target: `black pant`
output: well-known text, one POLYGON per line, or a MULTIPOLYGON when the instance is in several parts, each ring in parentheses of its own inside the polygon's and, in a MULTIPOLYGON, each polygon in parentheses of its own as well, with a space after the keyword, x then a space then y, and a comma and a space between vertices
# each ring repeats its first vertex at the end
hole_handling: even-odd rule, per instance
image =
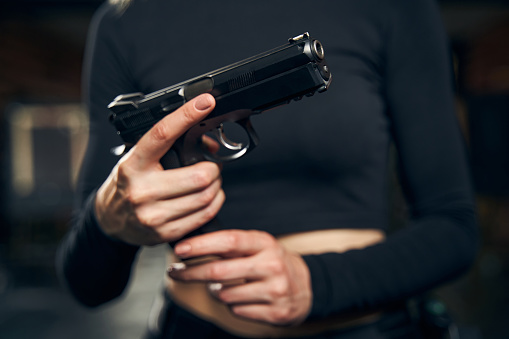
MULTIPOLYGON (((147 333, 146 339, 241 339, 245 337, 236 336, 224 331, 213 324, 196 316, 175 304, 167 297, 163 308, 160 315, 161 318, 159 330, 147 333)), ((414 339, 420 337, 415 325, 408 313, 404 305, 398 305, 390 310, 386 311, 380 319, 374 323, 352 327, 344 329, 329 331, 318 335, 299 337, 301 339, 404 339, 409 338, 414 339)))

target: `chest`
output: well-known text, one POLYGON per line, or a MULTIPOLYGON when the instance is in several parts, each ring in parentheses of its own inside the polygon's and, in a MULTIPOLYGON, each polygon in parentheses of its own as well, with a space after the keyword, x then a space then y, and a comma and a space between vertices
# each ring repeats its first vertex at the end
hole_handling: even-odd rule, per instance
MULTIPOLYGON (((387 119, 383 93, 383 54, 381 34, 377 22, 363 11, 361 16, 352 15, 352 10, 343 11, 346 2, 318 2, 316 6, 328 7, 330 11, 319 11, 320 15, 312 16, 304 15, 300 6, 289 6, 289 1, 275 1, 270 4, 271 10, 267 11, 268 2, 260 1, 250 5, 221 0, 220 8, 200 4, 192 15, 197 24, 193 25, 173 14, 168 22, 158 21, 153 25, 146 28, 145 36, 151 38, 138 43, 131 60, 135 79, 139 81, 140 90, 146 93, 157 90, 213 70, 285 43, 287 38, 308 31, 324 45, 326 58, 332 73, 332 82, 328 91, 252 117, 253 124, 261 139, 259 147, 242 161, 243 166, 267 163, 291 163, 298 159, 319 164, 325 162, 330 166, 341 168, 354 168, 370 161, 369 157, 376 149, 387 146, 389 123, 387 119), (145 53, 156 49, 158 53, 145 53), (351 14, 343 16, 343 12, 351 14)), ((193 6, 193 0, 186 4, 179 4, 182 8, 167 7, 167 11, 186 12, 193 6)))

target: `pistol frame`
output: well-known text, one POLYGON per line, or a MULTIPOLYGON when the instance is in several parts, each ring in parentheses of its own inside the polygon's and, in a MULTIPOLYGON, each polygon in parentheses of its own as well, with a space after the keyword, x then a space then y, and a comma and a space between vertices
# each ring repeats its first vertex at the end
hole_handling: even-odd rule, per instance
POLYGON ((124 140, 126 150, 133 146, 155 123, 181 106, 186 102, 203 93, 210 93, 216 98, 216 107, 207 117, 184 133, 171 148, 176 154, 176 158, 162 159, 161 162, 165 168, 190 165, 199 161, 206 160, 218 162, 226 162, 239 158, 255 148, 258 143, 258 138, 249 120, 250 116, 281 105, 327 90, 331 81, 331 74, 324 57, 324 48, 319 41, 310 37, 309 33, 304 33, 291 39, 284 45, 208 73, 146 95, 139 93, 122 94, 116 97, 107 107, 111 109, 110 122, 116 127, 118 135, 124 140), (202 135, 213 130, 219 142, 234 153, 224 156, 210 153, 202 147, 201 139, 202 135), (243 144, 232 142, 225 136, 222 124, 226 122, 235 122, 244 128, 250 140, 243 144))

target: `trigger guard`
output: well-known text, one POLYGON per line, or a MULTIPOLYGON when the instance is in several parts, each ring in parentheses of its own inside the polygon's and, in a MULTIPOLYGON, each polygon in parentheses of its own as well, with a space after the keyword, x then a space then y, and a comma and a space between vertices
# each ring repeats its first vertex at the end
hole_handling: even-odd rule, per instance
POLYGON ((247 134, 248 138, 248 142, 244 145, 245 144, 240 144, 234 143, 227 139, 222 132, 222 124, 218 129, 219 131, 217 132, 220 142, 226 147, 233 150, 242 147, 239 151, 229 155, 221 156, 214 154, 210 153, 204 154, 207 160, 215 162, 229 162, 237 159, 243 156, 254 149, 258 144, 259 140, 258 136, 251 123, 248 118, 234 122, 242 127, 247 134))
POLYGON ((230 150, 242 150, 243 148, 243 144, 241 143, 237 143, 232 141, 228 138, 227 137, 224 132, 224 125, 221 123, 219 127, 215 130, 215 134, 219 142, 225 147, 230 150))

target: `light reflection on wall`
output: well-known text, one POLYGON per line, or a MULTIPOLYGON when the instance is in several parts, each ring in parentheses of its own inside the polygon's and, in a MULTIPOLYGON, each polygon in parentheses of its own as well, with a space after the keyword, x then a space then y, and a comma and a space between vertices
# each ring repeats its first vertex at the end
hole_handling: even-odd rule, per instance
POLYGON ((7 118, 9 137, 9 158, 10 168, 8 181, 10 195, 7 201, 11 206, 10 213, 15 218, 29 212, 37 214, 44 214, 45 208, 49 206, 56 208, 60 205, 64 208, 70 205, 69 201, 75 186, 80 165, 85 151, 88 135, 88 121, 86 111, 81 104, 14 104, 9 107, 7 118))

